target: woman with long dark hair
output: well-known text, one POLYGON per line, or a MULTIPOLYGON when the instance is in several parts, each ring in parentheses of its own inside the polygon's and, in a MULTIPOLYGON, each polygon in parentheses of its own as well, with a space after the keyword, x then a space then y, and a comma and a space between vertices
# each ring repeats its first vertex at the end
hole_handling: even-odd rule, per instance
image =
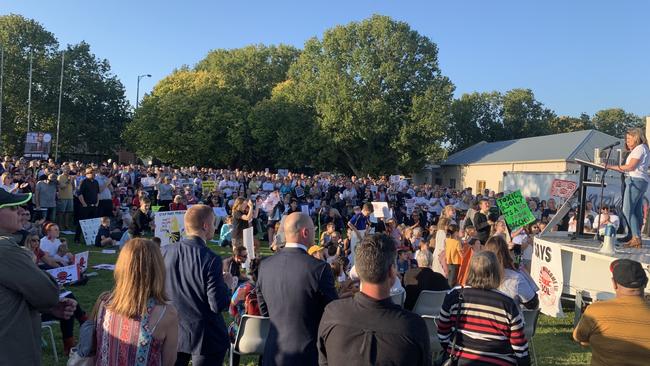
POLYGON ((625 164, 609 168, 625 174, 625 190, 623 200, 623 212, 625 217, 628 221, 632 237, 630 241, 624 245, 629 248, 642 248, 641 233, 641 228, 643 224, 643 199, 648 186, 650 179, 648 175, 648 166, 650 162, 648 143, 641 128, 632 128, 627 131, 625 139, 626 141, 626 150, 630 152, 626 159, 625 164))

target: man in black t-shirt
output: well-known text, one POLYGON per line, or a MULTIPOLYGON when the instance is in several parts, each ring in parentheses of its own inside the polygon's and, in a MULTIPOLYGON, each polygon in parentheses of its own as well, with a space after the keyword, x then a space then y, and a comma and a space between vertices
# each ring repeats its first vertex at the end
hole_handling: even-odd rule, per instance
MULTIPOLYGON (((78 197, 80 205, 78 218, 81 220, 90 219, 98 217, 97 208, 99 189, 99 183, 94 179, 95 177, 93 168, 87 168, 85 172, 85 177, 81 182, 79 188, 79 193, 78 197)), ((76 229, 74 242, 79 243, 82 232, 80 224, 78 222, 76 229)))
POLYGON ((140 204, 140 208, 136 211, 133 217, 132 223, 129 229, 131 233, 134 237, 142 236, 146 232, 151 231, 151 227, 152 219, 150 211, 151 205, 150 199, 145 197, 141 200, 140 204))
POLYGON ((490 214, 490 203, 488 199, 484 198, 480 200, 479 207, 480 211, 475 214, 472 221, 477 233, 477 238, 482 242, 480 243, 484 245, 487 241, 490 235, 491 229, 494 223, 491 219, 490 214))

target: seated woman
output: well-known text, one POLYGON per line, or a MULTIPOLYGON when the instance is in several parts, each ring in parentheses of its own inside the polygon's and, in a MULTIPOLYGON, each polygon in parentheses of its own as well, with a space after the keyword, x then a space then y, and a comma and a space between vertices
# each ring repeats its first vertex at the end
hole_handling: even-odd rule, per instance
POLYGON ((483 251, 472 256, 467 281, 467 288, 457 287, 451 290, 445 297, 437 323, 439 340, 448 357, 452 355, 458 358, 458 365, 499 365, 503 364, 514 365, 530 365, 527 341, 524 334, 524 321, 518 306, 511 298, 496 290, 502 281, 503 271, 494 253, 483 251))
MULTIPOLYGON (((259 266, 261 260, 258 258, 250 259, 250 268, 248 269, 249 281, 241 284, 233 293, 229 309, 229 313, 234 318, 228 329, 230 338, 234 344, 240 324, 243 315, 252 315, 259 316, 261 315, 257 299, 256 283, 258 274, 259 266)), ((233 354, 233 364, 238 366, 240 358, 238 354, 233 354)))
POLYGON ((29 235, 25 241, 25 248, 33 254, 32 258, 39 268, 44 270, 61 267, 61 264, 59 263, 46 252, 40 249, 40 240, 37 235, 29 235))
POLYGON ((536 309, 539 305, 539 300, 536 292, 538 289, 533 280, 528 277, 526 273, 515 268, 514 261, 512 257, 505 241, 502 236, 493 236, 486 242, 484 250, 495 254, 499 263, 503 270, 503 276, 502 281, 498 288, 502 292, 511 297, 517 304, 529 309, 536 309))

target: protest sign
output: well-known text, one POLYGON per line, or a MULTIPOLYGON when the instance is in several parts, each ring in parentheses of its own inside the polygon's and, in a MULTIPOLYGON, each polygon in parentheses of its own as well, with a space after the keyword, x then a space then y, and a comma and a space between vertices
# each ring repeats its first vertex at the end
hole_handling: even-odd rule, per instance
POLYGON ((247 251, 248 256, 245 263, 245 268, 249 268, 250 260, 256 257, 254 247, 254 231, 253 227, 243 229, 243 243, 247 251))
POLYGON ((185 237, 184 219, 185 211, 178 211, 156 212, 154 220, 155 224, 155 236, 160 238, 162 246, 178 242, 185 237))
POLYGON ((314 199, 313 201, 314 209, 319 209, 321 206, 321 200, 317 199, 314 199))
POLYGON ((162 207, 163 206, 151 206, 151 211, 155 213, 159 212, 162 207))
POLYGON ((287 177, 289 173, 289 170, 287 169, 278 169, 278 175, 285 177, 287 177))
POLYGON ((551 186, 551 190, 550 194, 553 196, 562 198, 567 199, 571 197, 577 188, 577 183, 568 180, 554 179, 551 186))
POLYGON ((94 245, 95 241, 99 228, 101 224, 101 218, 92 218, 94 219, 79 220, 80 227, 81 227, 84 238, 86 245, 94 245))
POLYGON ((114 271, 115 269, 115 265, 111 264, 99 264, 93 266, 93 269, 98 269, 109 270, 114 271))
POLYGON ((295 188, 296 197, 300 198, 305 196, 303 195, 305 195, 303 187, 297 186, 295 188))
POLYGON ((391 175, 389 179, 389 181, 391 184, 395 184, 399 183, 400 179, 400 176, 398 175, 391 175))
POLYGON ((522 195, 520 191, 516 191, 496 200, 497 204, 503 215, 507 224, 511 230, 515 230, 521 227, 531 223, 536 220, 531 211, 525 199, 522 195))
POLYGON ((88 251, 83 252, 74 254, 74 259, 79 271, 79 273, 81 273, 85 272, 88 266, 89 251, 88 251))
POLYGON ((561 249, 558 244, 536 238, 534 244, 534 253, 531 266, 531 275, 535 283, 539 288, 538 294, 539 298, 541 312, 547 315, 555 317, 564 317, 560 300, 563 289, 563 273, 561 249))
POLYGON ((372 202, 374 214, 375 217, 380 218, 388 219, 391 218, 391 214, 387 202, 372 202))
POLYGON ((144 177, 146 178, 142 178, 140 182, 141 182, 142 186, 145 188, 153 187, 155 184, 155 178, 153 177, 144 177))
POLYGON ((51 269, 46 271, 54 278, 55 278, 58 284, 61 285, 73 283, 78 281, 79 277, 77 266, 73 264, 68 266, 51 269))
POLYGON ((206 181, 202 182, 202 192, 204 196, 206 196, 213 191, 214 191, 217 186, 216 183, 216 181, 206 181))
POLYGON ((301 205, 301 212, 309 216, 310 214, 310 210, 308 205, 301 205))
POLYGON ((376 185, 371 185, 370 187, 370 191, 374 193, 376 193, 378 190, 378 186, 376 185))
POLYGON ((213 211, 216 217, 224 217, 228 216, 228 215, 225 208, 223 207, 213 207, 213 211))
POLYGON ((262 186, 262 190, 265 191, 270 192, 274 190, 274 185, 273 183, 265 182, 262 186))

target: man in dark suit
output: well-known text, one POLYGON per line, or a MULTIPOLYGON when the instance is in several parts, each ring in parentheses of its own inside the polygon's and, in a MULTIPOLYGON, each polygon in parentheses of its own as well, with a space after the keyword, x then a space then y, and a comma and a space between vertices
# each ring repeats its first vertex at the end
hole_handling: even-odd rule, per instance
POLYGON ((230 302, 232 277, 229 273, 222 273, 222 259, 206 246, 207 241, 213 238, 215 230, 215 217, 211 207, 204 205, 196 205, 187 210, 184 221, 187 238, 179 242, 161 247, 166 269, 166 290, 179 315, 179 329, 177 366, 187 366, 191 358, 193 366, 212 365, 221 365, 230 344, 227 329, 221 313, 227 310, 230 302))
POLYGON ((328 264, 308 255, 307 250, 314 242, 315 229, 311 217, 299 212, 291 214, 285 218, 284 227, 286 245, 279 253, 261 262, 257 285, 257 296, 262 315, 269 316, 271 325, 266 343, 263 361, 264 366, 279 365, 318 365, 318 355, 316 345, 318 328, 325 306, 331 301, 337 298, 333 275, 328 264))

